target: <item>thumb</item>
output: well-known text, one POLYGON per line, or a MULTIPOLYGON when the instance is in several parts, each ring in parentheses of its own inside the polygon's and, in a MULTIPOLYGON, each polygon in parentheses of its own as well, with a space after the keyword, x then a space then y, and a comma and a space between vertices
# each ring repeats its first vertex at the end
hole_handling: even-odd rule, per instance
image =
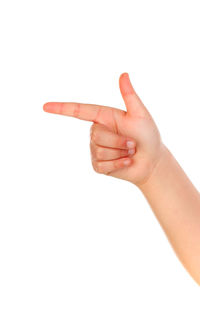
POLYGON ((147 111, 144 105, 137 94, 136 93, 131 83, 128 73, 125 72, 120 75, 119 82, 120 91, 124 101, 127 109, 127 113, 132 116, 136 114, 139 114, 143 116, 146 115, 147 111))

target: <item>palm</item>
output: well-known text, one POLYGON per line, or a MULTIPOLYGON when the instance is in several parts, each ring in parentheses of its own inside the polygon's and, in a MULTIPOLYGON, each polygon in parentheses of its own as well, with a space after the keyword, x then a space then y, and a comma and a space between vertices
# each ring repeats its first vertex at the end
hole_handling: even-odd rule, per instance
POLYGON ((118 124, 118 133, 122 135, 127 137, 131 137, 135 140, 136 144, 136 153, 134 156, 134 161, 132 165, 124 168, 112 173, 112 176, 119 177, 126 180, 133 181, 134 179, 135 183, 142 183, 151 172, 158 158, 158 152, 160 148, 161 143, 161 139, 160 134, 154 121, 151 116, 147 114, 145 117, 141 117, 137 116, 133 117, 126 116, 122 116, 121 120, 118 124))

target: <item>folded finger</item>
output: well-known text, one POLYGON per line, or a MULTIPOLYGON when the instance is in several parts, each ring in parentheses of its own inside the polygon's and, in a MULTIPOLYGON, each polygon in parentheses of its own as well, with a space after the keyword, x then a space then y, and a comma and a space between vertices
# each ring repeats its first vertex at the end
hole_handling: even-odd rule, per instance
POLYGON ((109 174, 115 171, 116 170, 126 167, 130 166, 132 164, 133 160, 130 158, 120 158, 122 159, 118 159, 109 161, 93 161, 93 167, 96 172, 99 173, 105 174, 109 174))
POLYGON ((92 142, 91 142, 90 146, 92 158, 96 159, 97 160, 112 160, 125 157, 129 157, 133 155, 135 152, 135 148, 131 149, 118 149, 110 148, 99 146, 92 142))
POLYGON ((125 137, 116 133, 112 132, 109 130, 103 125, 97 124, 93 124, 95 125, 91 127, 91 140, 97 145, 99 145, 105 147, 123 149, 128 149, 135 148, 136 143, 135 142, 132 138, 125 137))

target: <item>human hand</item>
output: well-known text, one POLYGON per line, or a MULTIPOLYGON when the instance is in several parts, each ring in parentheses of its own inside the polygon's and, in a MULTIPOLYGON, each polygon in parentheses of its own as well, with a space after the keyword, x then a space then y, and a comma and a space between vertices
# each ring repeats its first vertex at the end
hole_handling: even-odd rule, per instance
POLYGON ((87 104, 72 102, 48 102, 43 105, 44 112, 47 112, 69 116, 88 121, 92 121, 90 147, 93 167, 96 172, 101 173, 132 182, 139 187, 148 180, 157 164, 165 151, 165 146, 162 142, 159 131, 152 117, 133 88, 127 73, 120 74, 119 83, 120 91, 126 106, 127 111, 121 110, 116 108, 91 104, 87 104), (134 146, 127 146, 127 141, 132 142, 134 146))

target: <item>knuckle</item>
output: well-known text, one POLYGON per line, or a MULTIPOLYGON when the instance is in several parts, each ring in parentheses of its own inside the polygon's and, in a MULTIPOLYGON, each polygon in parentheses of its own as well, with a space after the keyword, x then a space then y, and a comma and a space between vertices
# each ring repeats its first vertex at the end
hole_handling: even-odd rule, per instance
POLYGON ((90 143, 90 153, 92 160, 94 157, 94 148, 93 144, 90 143))
POLYGON ((90 128, 90 138, 91 138, 93 130, 93 124, 90 128))
POLYGON ((104 172, 102 164, 99 162, 97 162, 96 167, 98 173, 103 173, 104 172))
POLYGON ((90 131, 90 135, 91 141, 98 143, 96 142, 98 142, 101 135, 101 129, 102 129, 101 125, 97 124, 94 123, 91 127, 90 131))
POLYGON ((95 128, 95 124, 93 123, 90 128, 90 137, 91 137, 95 128))
POLYGON ((92 165, 95 172, 97 172, 97 169, 96 162, 92 161, 92 165))
POLYGON ((97 147, 96 150, 96 158, 100 160, 101 159, 103 158, 103 149, 101 147, 97 147))
POLYGON ((96 142, 98 138, 98 132, 96 128, 93 128, 91 135, 91 140, 94 142, 96 142))
POLYGON ((113 161, 113 165, 114 169, 117 169, 119 166, 117 159, 116 161, 113 161))
POLYGON ((101 173, 101 167, 100 163, 99 163, 95 161, 92 162, 92 163, 94 171, 98 173, 101 173))

